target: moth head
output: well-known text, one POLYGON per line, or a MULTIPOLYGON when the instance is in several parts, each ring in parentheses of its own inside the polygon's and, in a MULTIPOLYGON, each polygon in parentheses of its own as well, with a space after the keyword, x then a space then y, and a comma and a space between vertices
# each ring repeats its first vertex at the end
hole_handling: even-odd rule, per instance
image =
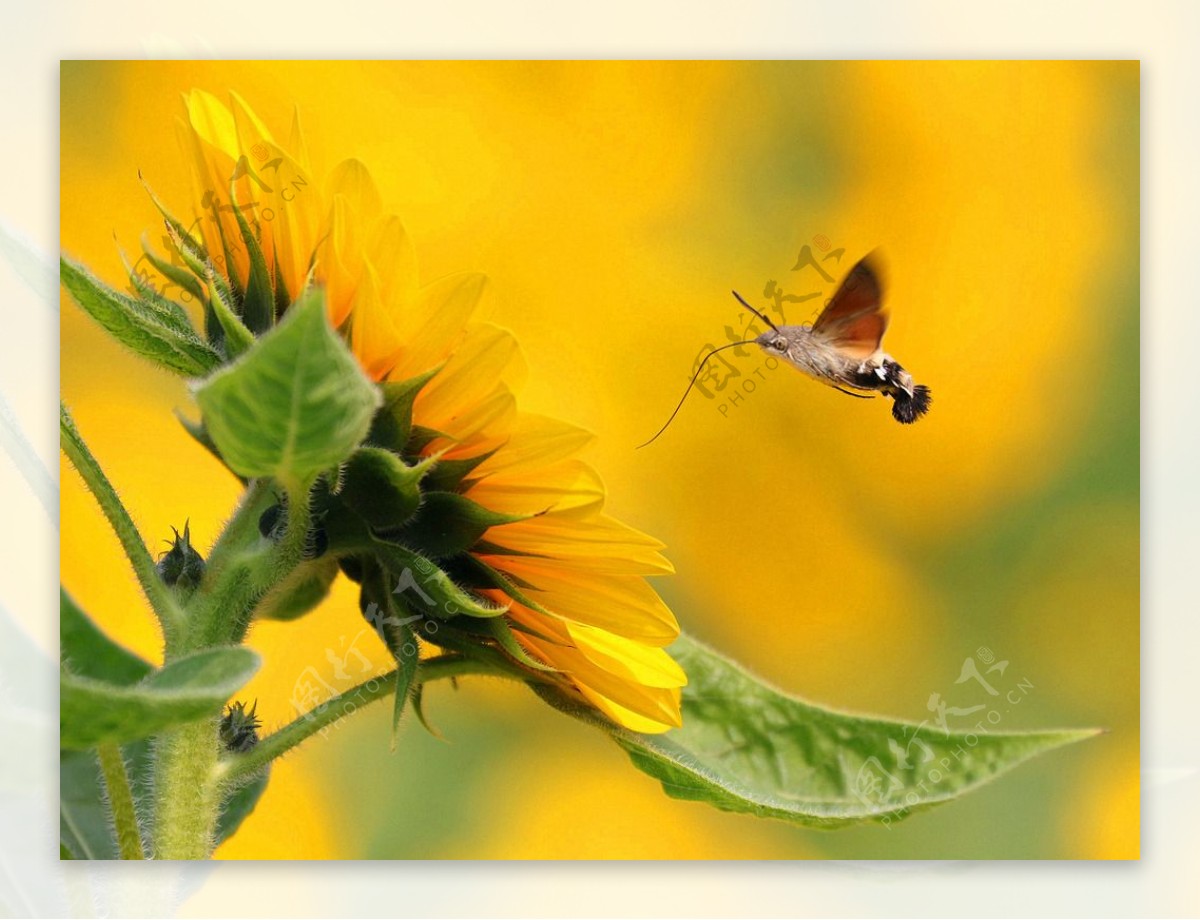
POLYGON ((788 339, 775 329, 770 329, 758 336, 755 341, 765 350, 770 354, 783 355, 788 351, 789 345, 788 339))

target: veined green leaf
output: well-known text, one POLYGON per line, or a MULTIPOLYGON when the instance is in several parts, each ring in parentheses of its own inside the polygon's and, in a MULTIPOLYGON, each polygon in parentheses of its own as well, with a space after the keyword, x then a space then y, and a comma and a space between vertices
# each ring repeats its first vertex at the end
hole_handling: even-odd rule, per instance
POLYGON ((765 685, 728 660, 694 640, 682 636, 670 649, 690 680, 683 692, 683 727, 660 735, 643 735, 616 726, 591 709, 546 688, 534 688, 556 707, 608 730, 637 768, 659 780, 670 797, 705 802, 723 810, 781 819, 798 825, 832 828, 868 821, 891 824, 919 810, 958 798, 1035 755, 1097 734, 1096 729, 1028 732, 944 731, 935 726, 846 714, 820 708, 765 685))
POLYGON ((116 291, 101 282, 82 267, 64 257, 60 259, 61 280, 64 286, 80 306, 115 338, 135 352, 166 368, 188 377, 203 377, 221 364, 220 356, 194 333, 180 328, 178 323, 164 317, 160 310, 116 291))
POLYGON ((300 489, 322 471, 338 466, 365 436, 380 398, 378 390, 363 374, 353 356, 328 323, 322 295, 314 291, 290 308, 282 321, 236 361, 201 384, 196 393, 207 430, 230 469, 248 478, 274 476, 290 489, 300 489))
POLYGON ((205 650, 177 659, 133 685, 117 684, 63 670, 60 674, 60 745, 67 749, 84 749, 106 742, 123 743, 149 737, 168 727, 216 714, 232 694, 247 682, 259 666, 259 658, 253 651, 241 647, 226 647, 205 650))

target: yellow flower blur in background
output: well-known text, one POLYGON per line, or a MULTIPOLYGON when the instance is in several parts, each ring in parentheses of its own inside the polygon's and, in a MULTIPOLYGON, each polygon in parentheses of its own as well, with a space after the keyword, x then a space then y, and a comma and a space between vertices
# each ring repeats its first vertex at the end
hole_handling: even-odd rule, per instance
MULTIPOLYGON (((1004 729, 1102 724, 1110 734, 1036 761, 965 799, 891 827, 813 833, 669 800, 604 738, 551 712, 525 690, 475 680, 429 690, 425 710, 452 745, 410 726, 389 755, 386 706, 361 714, 283 762, 253 819, 217 855, 229 858, 347 857, 1136 858, 1138 850, 1138 71, 1136 63, 279 63, 67 63, 62 78, 62 245, 112 283, 123 279, 112 234, 129 250, 157 217, 138 184, 138 168, 166 202, 190 201, 188 171, 168 130, 190 88, 239 93, 268 125, 288 124, 298 104, 312 163, 368 162, 386 207, 403 215, 427 279, 470 269, 488 274, 494 295, 482 318, 515 331, 530 365, 522 408, 575 421, 600 435, 587 459, 605 472, 610 513, 664 539, 678 574, 661 588, 686 628, 782 687, 831 706, 934 720, 933 698, 951 708, 992 707, 950 723, 960 728, 995 710, 1004 729), (833 287, 810 267, 792 271, 805 245, 834 279, 876 246, 888 261, 889 351, 935 392, 931 415, 909 429, 895 424, 883 403, 850 400, 785 368, 766 370, 753 349, 737 354, 652 448, 633 450, 664 421, 704 348, 745 327, 729 289, 769 307, 768 288, 805 300, 782 302, 790 322, 808 320, 833 287), (960 677, 964 659, 1007 661, 998 700, 960 677), (519 794, 560 759, 564 771, 534 797, 519 794), (1033 687, 1014 705, 1004 695, 1021 680, 1033 687), (621 812, 622 789, 637 808, 621 812)), ((150 541, 189 517, 199 546, 211 541, 237 496, 237 484, 183 434, 169 412, 189 404, 185 388, 125 354, 67 303, 63 309, 62 395, 150 541)), ((296 684, 314 674, 339 690, 334 664, 384 657, 359 631, 354 592, 343 583, 317 612, 297 623, 256 625, 249 638, 266 663, 247 691, 270 729, 291 718, 296 684)), ((104 626, 146 655, 158 655, 153 624, 98 513, 72 476, 63 476, 63 583, 104 626)))

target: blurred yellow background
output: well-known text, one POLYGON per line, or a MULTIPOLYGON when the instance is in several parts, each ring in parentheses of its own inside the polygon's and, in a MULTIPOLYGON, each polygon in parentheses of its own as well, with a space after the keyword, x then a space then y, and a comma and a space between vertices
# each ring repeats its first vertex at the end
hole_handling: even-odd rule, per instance
MULTIPOLYGON (((669 800, 603 736, 549 711, 522 688, 473 680, 429 691, 426 708, 446 742, 410 724, 390 755, 387 706, 361 714, 279 764, 257 813, 217 855, 226 858, 1137 858, 1139 833, 1138 512, 1139 71, 1136 62, 552 63, 87 62, 62 65, 62 248, 114 283, 123 282, 116 242, 136 257, 139 236, 161 226, 137 173, 177 209, 191 201, 174 127, 186 90, 237 91, 282 135, 297 104, 318 175, 349 155, 364 159, 416 242, 424 279, 459 270, 485 271, 494 281, 488 317, 518 334, 531 367, 521 406, 581 423, 600 435, 590 456, 608 483, 610 511, 665 541, 678 574, 657 584, 685 627, 786 689, 826 705, 922 720, 932 693, 957 706, 977 702, 957 680, 964 659, 986 648, 1034 689, 1003 718, 1003 729, 1101 725, 1111 733, 1033 762, 967 798, 892 826, 814 833, 669 800), (836 278, 876 246, 886 258, 892 325, 884 346, 935 393, 931 415, 912 427, 897 426, 884 403, 852 401, 785 368, 753 376, 762 358, 724 353, 741 373, 710 399, 695 391, 672 427, 649 449, 633 450, 667 418, 701 350, 744 322, 727 291, 734 287, 764 307, 768 282, 794 295, 833 290, 811 270, 791 271, 803 246, 821 256, 822 236, 844 255, 822 264, 836 278)), ((238 484, 183 433, 170 410, 191 411, 186 387, 115 346, 63 296, 61 390, 81 429, 152 544, 189 518, 195 541, 206 548, 233 507, 238 484)), ((320 610, 299 623, 258 625, 249 639, 266 663, 247 691, 271 729, 294 716, 293 690, 311 667, 338 690, 333 662, 384 661, 344 584, 320 610)), ((151 658, 160 654, 152 620, 95 505, 65 464, 62 479, 62 580, 108 631, 151 658)), ((789 321, 811 320, 816 301, 784 305, 789 321)))

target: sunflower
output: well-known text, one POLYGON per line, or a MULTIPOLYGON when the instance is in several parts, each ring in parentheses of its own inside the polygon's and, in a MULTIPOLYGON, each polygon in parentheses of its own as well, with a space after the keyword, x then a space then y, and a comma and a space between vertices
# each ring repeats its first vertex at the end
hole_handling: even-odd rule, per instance
MULTIPOLYGON (((448 575, 460 589, 498 613, 507 630, 473 636, 519 663, 534 667, 570 693, 629 729, 656 733, 680 725, 680 691, 687 677, 665 649, 680 633, 674 616, 645 578, 672 572, 661 543, 603 513, 605 489, 596 472, 577 456, 592 437, 580 427, 518 410, 515 395, 525 371, 518 343, 509 331, 476 319, 487 288, 485 277, 467 272, 420 285, 413 245, 398 217, 387 213, 369 170, 358 160, 345 160, 317 185, 296 118, 287 145, 280 145, 246 103, 232 93, 230 106, 196 89, 186 99, 187 120, 180 122, 180 138, 191 167, 196 222, 182 245, 206 253, 206 269, 240 296, 254 285, 256 257, 266 266, 276 310, 283 311, 309 285, 322 288, 330 318, 370 378, 406 397, 404 436, 390 441, 373 431, 370 444, 391 451, 408 470, 432 471, 422 482, 421 513, 429 514, 435 492, 481 525, 464 544, 422 543, 412 525, 396 521, 391 533, 448 575)), ((354 577, 362 577, 361 566, 342 565, 354 577)))

